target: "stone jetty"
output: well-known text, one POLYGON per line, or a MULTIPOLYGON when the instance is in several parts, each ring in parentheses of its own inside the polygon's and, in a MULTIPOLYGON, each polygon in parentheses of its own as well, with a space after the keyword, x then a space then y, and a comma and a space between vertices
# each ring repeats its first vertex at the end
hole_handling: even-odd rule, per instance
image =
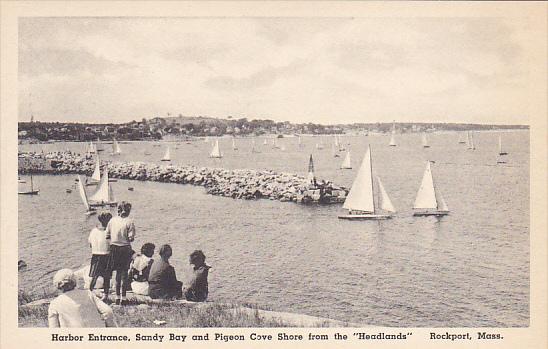
MULTIPOLYGON (((312 203, 327 204, 344 202, 348 192, 346 188, 334 185, 330 182, 318 181, 314 184, 309 183, 305 177, 290 173, 281 173, 269 170, 261 170, 243 169, 231 170, 220 168, 213 168, 177 165, 162 165, 146 162, 111 162, 102 160, 102 164, 108 168, 109 177, 133 180, 165 182, 203 186, 209 194, 242 199, 265 199, 303 203, 312 203)), ((38 153, 30 152, 19 154, 19 174, 76 174, 91 175, 94 169, 95 163, 94 158, 83 156, 68 151, 66 152, 38 153)))

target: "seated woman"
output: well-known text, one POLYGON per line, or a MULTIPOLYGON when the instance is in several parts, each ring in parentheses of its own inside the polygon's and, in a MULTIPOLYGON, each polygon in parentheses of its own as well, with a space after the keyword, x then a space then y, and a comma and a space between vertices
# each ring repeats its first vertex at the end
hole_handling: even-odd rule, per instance
POLYGON ((151 243, 145 243, 141 248, 141 253, 136 253, 130 265, 129 276, 130 281, 131 279, 131 288, 135 294, 148 295, 149 287, 148 281, 150 269, 153 262, 152 257, 154 253, 155 245, 151 243))
POLYGON ((89 289, 83 290, 76 289, 76 278, 72 270, 68 269, 61 269, 55 275, 53 279, 53 283, 55 287, 63 292, 63 293, 53 300, 51 302, 48 309, 48 321, 49 327, 70 327, 83 328, 116 327, 112 309, 92 293, 89 289))
POLYGON ((149 275, 149 296, 154 299, 182 299, 182 282, 178 281, 176 277, 175 270, 169 263, 169 259, 172 255, 172 250, 171 246, 166 244, 161 247, 159 251, 160 258, 155 260, 152 265, 149 275))
POLYGON ((207 299, 208 293, 208 272, 211 267, 205 264, 205 257, 204 253, 200 250, 195 250, 190 256, 189 261, 192 266, 193 264, 193 274, 189 284, 184 290, 184 293, 186 300, 197 302, 203 302, 207 299))

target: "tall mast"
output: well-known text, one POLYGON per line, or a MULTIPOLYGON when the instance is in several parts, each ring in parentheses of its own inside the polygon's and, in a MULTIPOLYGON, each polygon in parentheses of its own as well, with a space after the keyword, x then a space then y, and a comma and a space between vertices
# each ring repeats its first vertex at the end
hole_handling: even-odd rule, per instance
MULTIPOLYGON (((370 146, 368 146, 369 150, 369 159, 370 167, 371 185, 371 192, 373 196, 373 198, 375 198, 374 189, 372 170, 372 159, 370 146)), ((373 205, 373 211, 375 214, 376 210, 375 205, 373 205)), ((377 206, 378 208, 379 204, 377 201, 377 206)), ((377 199, 378 201, 378 198, 377 199)))

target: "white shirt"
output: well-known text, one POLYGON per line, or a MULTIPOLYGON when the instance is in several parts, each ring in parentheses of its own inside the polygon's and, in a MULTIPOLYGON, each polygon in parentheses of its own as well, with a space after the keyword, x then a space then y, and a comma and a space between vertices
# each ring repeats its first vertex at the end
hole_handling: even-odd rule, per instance
POLYGON ((76 289, 64 293, 60 295, 51 302, 48 309, 48 319, 49 327, 95 328, 104 327, 116 327, 113 315, 112 309, 98 298, 89 290, 76 290, 76 289))
POLYGON ((106 231, 98 228, 93 228, 89 235, 88 242, 91 244, 92 254, 103 255, 109 254, 109 243, 106 237, 106 231))
POLYGON ((124 217, 116 216, 111 219, 108 224, 106 230, 107 239, 110 237, 110 244, 120 246, 130 246, 130 242, 134 241, 135 233, 135 227, 133 221, 128 217, 124 217))

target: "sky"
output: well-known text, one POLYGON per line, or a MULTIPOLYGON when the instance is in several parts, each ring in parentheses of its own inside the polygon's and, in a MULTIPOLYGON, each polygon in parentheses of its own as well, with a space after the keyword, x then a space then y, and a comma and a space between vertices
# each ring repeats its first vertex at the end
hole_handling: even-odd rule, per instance
POLYGON ((526 108, 529 93, 531 48, 526 22, 507 18, 100 18, 26 17, 19 20, 19 121, 29 121, 31 113, 39 121, 96 122, 123 122, 158 116, 176 115, 271 119, 276 121, 311 122, 326 124, 364 122, 458 122, 513 124, 528 124, 526 108))

